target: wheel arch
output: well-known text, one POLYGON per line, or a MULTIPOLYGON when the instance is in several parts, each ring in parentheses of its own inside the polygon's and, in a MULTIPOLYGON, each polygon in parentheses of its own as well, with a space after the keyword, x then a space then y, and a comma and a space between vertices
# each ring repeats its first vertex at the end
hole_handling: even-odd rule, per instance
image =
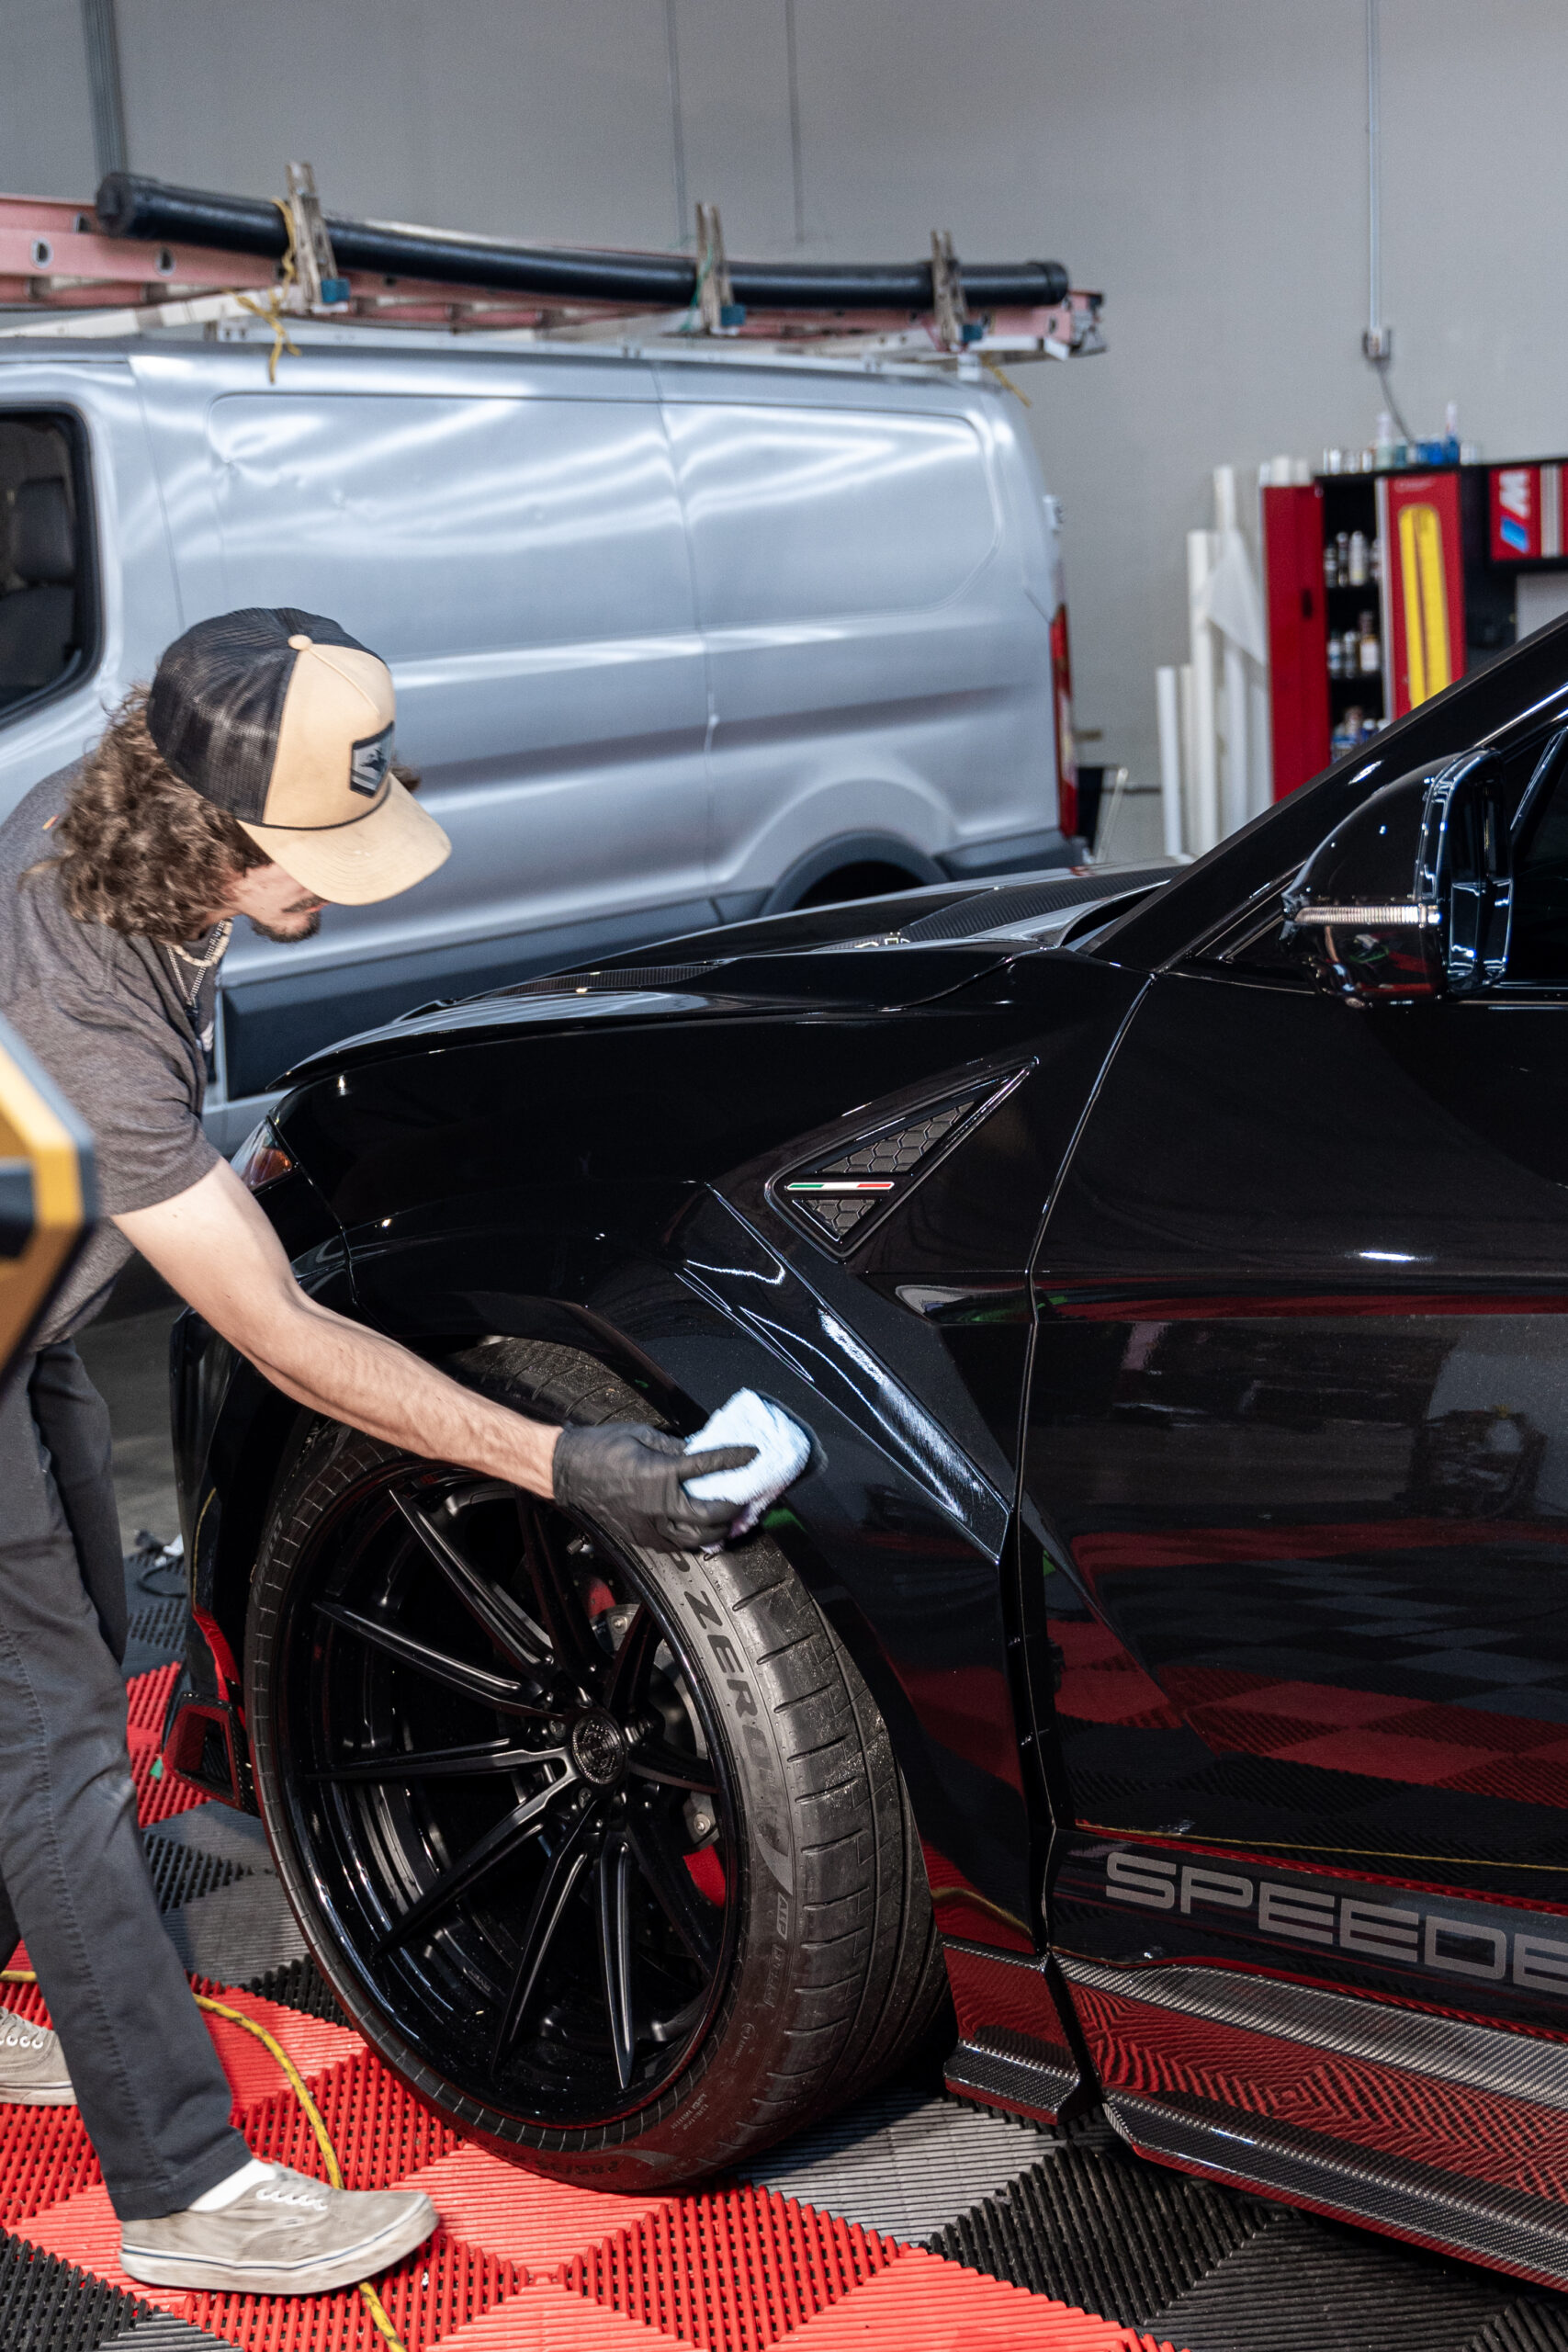
MULTIPOLYGON (((878 1418, 886 1399, 878 1373, 856 1374, 867 1352, 846 1329, 832 1365, 813 1351, 814 1298, 770 1259, 761 1275, 747 1272, 748 1228, 710 1193, 692 1202, 681 1222, 678 1264, 661 1249, 625 1247, 576 1265, 577 1300, 499 1283, 493 1244, 474 1234, 442 1244, 442 1294, 484 1291, 485 1329, 445 1334, 435 1347, 394 1321, 414 1286, 389 1262, 375 1292, 377 1325, 430 1352, 453 1353, 488 1335, 543 1340, 580 1351, 629 1383, 678 1430, 692 1431, 737 1388, 753 1386, 813 1429, 818 1458, 769 1520, 769 1532, 850 1653, 883 1717, 926 1849, 973 1879, 986 1906, 1011 1917, 1031 1939, 1032 1852, 1040 1833, 1014 1699, 1005 1582, 1012 1569, 1011 1498, 973 1473, 965 1506, 937 1490, 961 1455, 944 1430, 930 1474, 878 1418), (766 1315, 754 1313, 744 1294, 761 1279, 772 1293, 766 1315)), ((912 1396, 911 1420, 931 1413, 912 1396)))
POLYGON ((769 891, 759 912, 761 918, 794 910, 804 895, 838 871, 861 865, 882 865, 903 870, 916 886, 938 884, 950 878, 939 864, 904 837, 890 831, 867 831, 843 833, 818 843, 793 862, 769 891))

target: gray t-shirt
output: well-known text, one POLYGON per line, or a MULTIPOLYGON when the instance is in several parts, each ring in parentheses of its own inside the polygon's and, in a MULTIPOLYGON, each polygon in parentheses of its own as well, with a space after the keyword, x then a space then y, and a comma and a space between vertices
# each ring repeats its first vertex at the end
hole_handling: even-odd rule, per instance
MULTIPOLYGON (((115 1278, 133 1252, 109 1217, 160 1204, 198 1182, 220 1159, 200 1124, 216 995, 216 964, 200 973, 165 945, 71 916, 51 872, 23 878, 28 869, 56 854, 51 834, 79 771, 73 765, 40 782, 0 826, 0 1014, 10 1023, 78 1112, 93 1134, 100 1222, 41 1325, 36 1344, 46 1344, 78 1329, 101 1309, 115 1278)), ((189 944, 194 955, 211 944, 210 935, 189 944)))

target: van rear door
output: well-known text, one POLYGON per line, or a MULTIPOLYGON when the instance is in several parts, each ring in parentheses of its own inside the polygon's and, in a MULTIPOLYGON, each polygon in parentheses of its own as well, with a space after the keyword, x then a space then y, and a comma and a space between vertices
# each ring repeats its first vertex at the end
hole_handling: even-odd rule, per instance
POLYGON ((659 363, 658 374, 692 546, 699 618, 707 646, 715 721, 710 752, 714 786, 713 889, 728 911, 750 910, 793 876, 799 888, 883 852, 919 880, 936 878, 948 856, 964 871, 971 846, 1033 833, 1044 848, 1056 822, 1047 627, 1026 592, 1023 553, 1006 500, 1012 481, 994 462, 987 395, 966 406, 942 388, 659 363))

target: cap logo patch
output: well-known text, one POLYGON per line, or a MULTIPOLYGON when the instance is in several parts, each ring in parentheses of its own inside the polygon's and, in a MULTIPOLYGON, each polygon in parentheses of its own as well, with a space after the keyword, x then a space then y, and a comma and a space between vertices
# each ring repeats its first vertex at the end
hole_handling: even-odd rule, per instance
POLYGON ((373 799, 380 796, 393 754, 393 725, 389 724, 376 735, 354 741, 351 746, 350 787, 355 793, 373 799))

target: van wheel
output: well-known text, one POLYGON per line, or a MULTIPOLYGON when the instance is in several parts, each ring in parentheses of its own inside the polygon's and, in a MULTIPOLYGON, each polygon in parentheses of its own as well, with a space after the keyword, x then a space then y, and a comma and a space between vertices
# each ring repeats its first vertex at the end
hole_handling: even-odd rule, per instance
MULTIPOLYGON (((246 1635, 246 1686, 256 1786, 278 1870, 309 1945, 358 2030, 407 2085, 460 2128, 548 2172, 612 2188, 673 2186, 730 2164, 866 2087, 928 2036, 946 1995, 919 1848, 885 1729, 855 1668, 779 1550, 764 1537, 706 1559, 635 1551, 499 1482, 429 1463, 321 1421, 276 1500, 258 1555, 246 1635)), ((450 1367, 471 1385, 552 1420, 649 1419, 647 1402, 590 1359, 557 1346, 502 1340, 471 1351, 450 1367)))

